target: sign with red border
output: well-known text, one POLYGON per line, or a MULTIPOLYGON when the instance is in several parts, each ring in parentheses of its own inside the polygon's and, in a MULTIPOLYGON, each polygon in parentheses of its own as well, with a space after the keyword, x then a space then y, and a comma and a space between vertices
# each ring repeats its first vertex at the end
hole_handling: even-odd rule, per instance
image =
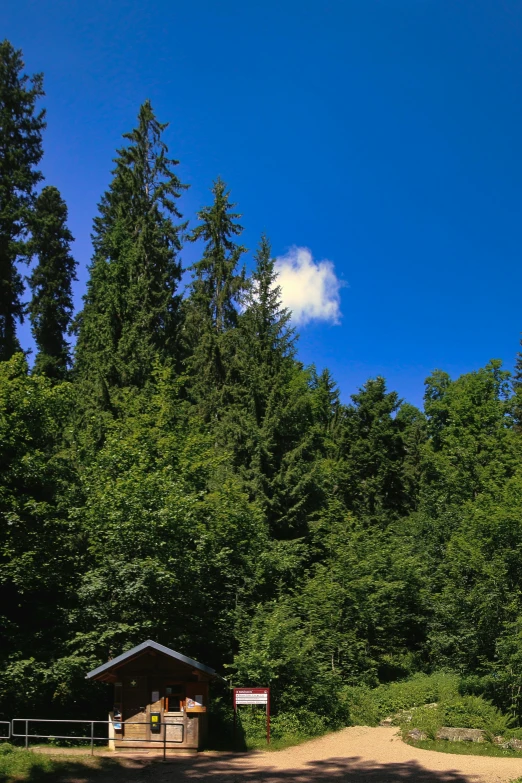
POLYGON ((234 734, 236 727, 236 718, 238 706, 247 705, 260 705, 266 707, 266 729, 267 743, 270 743, 270 688, 256 687, 258 688, 233 688, 233 695, 234 721, 234 734))

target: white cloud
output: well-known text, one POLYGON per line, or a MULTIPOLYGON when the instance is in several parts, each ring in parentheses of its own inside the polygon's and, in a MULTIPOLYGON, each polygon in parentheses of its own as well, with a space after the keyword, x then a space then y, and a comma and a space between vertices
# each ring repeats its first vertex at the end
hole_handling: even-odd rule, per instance
POLYGON ((344 283, 336 277, 333 263, 329 259, 315 262, 309 248, 293 246, 287 254, 276 259, 276 270, 278 274, 278 284, 281 288, 283 305, 292 311, 292 317, 294 322, 302 325, 314 320, 338 324, 341 318, 340 305, 340 290, 344 283))

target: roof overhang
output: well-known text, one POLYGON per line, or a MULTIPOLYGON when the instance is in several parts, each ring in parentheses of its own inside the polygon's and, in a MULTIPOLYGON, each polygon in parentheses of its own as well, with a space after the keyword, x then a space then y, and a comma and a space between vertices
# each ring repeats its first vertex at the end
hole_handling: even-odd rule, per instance
POLYGON ((203 672, 213 679, 217 679, 225 681, 215 670, 165 646, 151 640, 147 640, 104 664, 92 670, 86 675, 86 679, 92 679, 110 682, 116 679, 113 671, 133 659, 151 651, 162 654, 178 661, 190 667, 198 672, 203 672))

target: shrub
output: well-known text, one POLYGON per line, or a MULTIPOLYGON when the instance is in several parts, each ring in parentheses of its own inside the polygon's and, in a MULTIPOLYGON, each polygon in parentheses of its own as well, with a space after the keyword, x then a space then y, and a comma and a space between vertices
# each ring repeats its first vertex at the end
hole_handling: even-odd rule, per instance
POLYGON ((457 696, 459 680, 457 675, 442 672, 430 675, 418 674, 404 681, 381 685, 373 689, 362 686, 358 687, 345 687, 339 697, 346 702, 350 711, 351 723, 358 725, 376 725, 384 718, 430 703, 449 701, 457 696))
MULTIPOLYGON (((281 744, 295 744, 301 741, 323 734, 331 727, 325 718, 305 709, 294 709, 296 710, 279 713, 271 718, 271 738, 281 744)), ((256 747, 264 745, 266 738, 266 716, 262 709, 243 707, 238 714, 238 722, 243 733, 247 747, 256 747)))
POLYGON ((356 687, 345 687, 340 694, 341 699, 349 709, 352 724, 375 726, 384 718, 391 716, 404 731, 417 728, 425 732, 429 739, 434 739, 440 726, 482 729, 491 737, 498 735, 514 735, 509 729, 511 720, 489 701, 481 696, 473 695, 460 695, 461 682, 458 676, 451 673, 439 672, 431 675, 419 674, 403 681, 382 685, 372 689, 364 686, 356 687))
POLYGON ((375 690, 365 686, 345 686, 341 691, 339 695, 340 700, 344 705, 349 715, 349 723, 353 725, 358 725, 375 726, 379 724, 380 716, 378 706, 374 697, 375 690))
POLYGON ((409 719, 403 718, 400 723, 403 732, 416 728, 426 733, 428 739, 435 739, 439 728, 443 726, 459 728, 483 729, 489 742, 494 736, 504 735, 508 732, 510 717, 501 713, 494 705, 480 697, 472 696, 456 697, 448 702, 435 705, 427 705, 413 710, 409 719))
POLYGON ((328 730, 329 726, 326 720, 322 717, 304 710, 297 710, 295 711, 282 713, 274 717, 271 722, 271 733, 274 738, 286 740, 291 737, 300 738, 310 738, 323 734, 328 730))
POLYGON ((490 702, 479 696, 463 696, 443 706, 444 720, 444 726, 482 729, 494 735, 503 735, 509 728, 511 718, 503 714, 490 702))
POLYGON ((414 709, 411 719, 403 719, 400 724, 403 734, 415 727, 425 733, 428 739, 435 740, 439 729, 445 724, 444 717, 444 710, 438 705, 424 705, 414 709))

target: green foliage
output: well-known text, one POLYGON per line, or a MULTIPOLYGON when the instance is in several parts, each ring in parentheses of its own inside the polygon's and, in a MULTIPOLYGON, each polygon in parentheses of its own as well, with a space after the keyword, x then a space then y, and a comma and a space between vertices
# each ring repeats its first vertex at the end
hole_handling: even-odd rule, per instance
POLYGON ((31 220, 32 237, 28 246, 30 254, 36 256, 37 264, 29 278, 29 284, 32 291, 32 298, 28 308, 33 334, 38 350, 35 361, 35 371, 56 379, 64 379, 70 362, 69 347, 65 336, 70 325, 73 311, 72 292, 72 280, 76 279, 75 270, 76 264, 70 253, 70 243, 74 240, 67 226, 67 208, 57 189, 49 186, 43 189, 36 200, 31 220))
POLYGON ((464 696, 443 705, 443 717, 444 725, 455 727, 482 729, 487 731, 494 735, 503 735, 510 726, 510 718, 502 714, 498 709, 481 697, 477 696, 464 696))
MULTIPOLYGON (((453 742, 445 740, 430 740, 428 739, 414 742, 410 740, 410 744, 414 744, 418 748, 456 755, 468 755, 492 757, 503 758, 521 758, 522 754, 518 751, 492 744, 488 742, 479 743, 469 742, 453 742)), ((511 783, 517 783, 517 781, 511 781, 511 783)))
POLYGON ((26 256, 26 242, 35 186, 43 177, 36 168, 43 154, 41 134, 45 126, 45 111, 36 112, 36 101, 44 95, 42 74, 29 77, 23 73, 24 64, 21 51, 15 49, 9 41, 5 40, 0 43, 0 361, 8 359, 21 348, 16 335, 16 322, 24 317, 21 297, 23 290, 22 278, 17 268, 17 262, 26 256))
MULTIPOLYGON (((345 404, 330 372, 299 363, 290 313, 283 307, 270 240, 263 234, 247 276, 239 213, 222 179, 213 183, 211 204, 201 209, 189 237, 198 253, 185 298, 180 295, 182 240, 187 237, 178 204, 184 189, 164 141, 165 129, 146 100, 116 157, 113 177, 94 221, 94 251, 71 373, 66 335, 72 313, 71 282, 74 272, 65 205, 56 189, 48 186, 36 197, 44 115, 35 111, 42 92, 42 76, 24 77, 22 55, 5 41, 0 48, 0 711, 11 716, 14 703, 18 711, 105 714, 104 688, 85 684, 84 672, 149 636, 230 673, 234 684, 272 687, 275 741, 284 743, 351 722, 377 723, 381 718, 413 711, 432 736, 439 722, 507 731, 508 719, 522 724, 522 463, 520 357, 513 385, 498 360, 456 379, 436 369, 427 380, 423 412, 400 400, 381 377, 370 379, 345 404), (33 373, 18 348, 14 325, 22 314, 22 282, 16 264, 31 255, 38 260, 29 280, 33 295, 29 310, 38 349, 33 373)), ((219 695, 214 718, 230 726, 229 693, 219 695)), ((257 743, 259 714, 243 716, 248 743, 257 743)))
POLYGON ((487 737, 504 736, 510 727, 510 718, 502 713, 490 703, 478 696, 465 696, 435 705, 428 705, 414 710, 405 718, 400 718, 400 724, 403 731, 408 731, 414 727, 424 732, 431 739, 436 739, 437 732, 443 726, 461 728, 479 729, 485 731, 487 737))
POLYGON ((36 781, 56 783, 56 781, 97 779, 99 774, 104 776, 108 774, 112 778, 116 776, 121 768, 118 761, 112 759, 60 754, 59 756, 53 756, 0 743, 0 783, 36 783, 36 781))
POLYGON ((137 127, 123 137, 129 143, 119 150, 112 181, 99 206, 99 213, 94 222, 94 253, 83 311, 77 318, 78 339, 76 351, 76 370, 80 379, 84 381, 86 394, 104 406, 111 386, 143 386, 151 374, 156 360, 176 356, 179 298, 176 293, 181 274, 181 267, 177 257, 181 247, 180 235, 185 225, 175 225, 174 220, 182 218, 176 205, 184 187, 173 170, 179 161, 167 158, 167 148, 161 137, 167 126, 158 122, 150 103, 146 101, 140 108, 137 127))
POLYGON ((302 742, 325 733, 331 728, 331 724, 325 718, 305 709, 297 709, 293 711, 279 713, 271 718, 270 727, 270 746, 266 745, 266 715, 262 709, 244 707, 239 711, 238 718, 239 728, 243 736, 244 746, 249 749, 276 750, 302 742))
POLYGON ((459 695, 463 684, 455 673, 441 672, 430 675, 417 674, 407 680, 381 685, 375 688, 356 686, 342 688, 340 696, 348 707, 351 722, 360 725, 376 725, 385 718, 392 718, 395 725, 400 725, 405 734, 413 728, 421 730, 432 740, 436 739, 437 732, 442 726, 485 730, 490 736, 505 735, 510 727, 512 719, 503 713, 483 697, 474 695, 459 695))
POLYGON ((54 760, 41 754, 7 745, 0 745, 0 780, 3 783, 14 783, 14 781, 34 780, 50 778, 52 774, 58 773, 61 765, 54 760))
POLYGON ((234 238, 242 233, 242 228, 236 220, 241 216, 233 211, 235 206, 230 200, 230 195, 222 179, 217 179, 212 188, 213 203, 198 212, 199 223, 189 236, 191 242, 204 242, 202 258, 192 266, 193 278, 185 308, 184 335, 187 368, 191 381, 190 388, 192 397, 197 404, 199 414, 207 421, 221 418, 222 411, 230 403, 229 394, 231 382, 229 365, 234 353, 234 341, 230 339, 230 333, 237 324, 239 304, 246 287, 245 272, 237 267, 246 248, 235 243, 234 238))
MULTIPOLYGON (((452 673, 441 672, 428 675, 419 673, 406 680, 379 685, 375 688, 356 686, 342 688, 341 698, 348 704, 352 723, 362 725, 377 725, 382 719, 410 712, 414 708, 421 708, 425 705, 431 705, 426 711, 427 718, 434 712, 432 705, 439 702, 450 702, 458 696, 459 688, 459 677, 452 673)), ((417 715, 421 711, 416 709, 415 714, 415 727, 417 727, 417 715)))

